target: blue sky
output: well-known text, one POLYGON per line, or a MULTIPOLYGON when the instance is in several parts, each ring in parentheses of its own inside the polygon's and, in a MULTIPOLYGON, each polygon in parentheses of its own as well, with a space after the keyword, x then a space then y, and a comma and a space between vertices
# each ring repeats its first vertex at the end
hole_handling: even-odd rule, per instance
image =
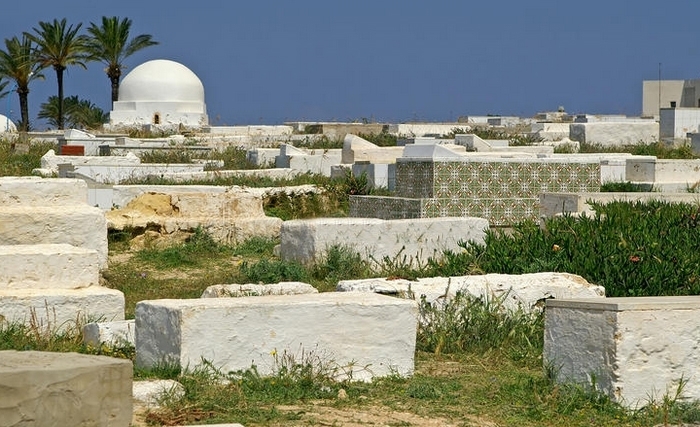
MULTIPOLYGON (((146 49, 127 59, 129 70, 147 60, 163 58, 181 62, 195 72, 204 83, 207 108, 212 125, 273 124, 297 120, 359 120, 363 118, 384 122, 455 120, 458 116, 494 114, 528 116, 564 106, 569 113, 619 114, 637 115, 641 113, 642 80, 657 80, 660 66, 663 79, 700 78, 700 28, 694 21, 700 14, 700 1, 590 0, 586 2, 505 0, 499 1, 402 1, 368 0, 340 1, 302 0, 210 1, 183 2, 152 0, 107 2, 100 0, 35 0, 13 3, 11 12, 0 15, 0 39, 5 39, 35 28, 39 21, 67 18, 70 24, 99 22, 102 16, 131 17, 133 34, 151 33, 160 45, 146 49)), ((65 94, 87 99, 109 111, 109 82, 100 63, 90 63, 87 70, 70 67, 65 78, 65 94)), ((30 86, 30 116, 35 123, 39 104, 56 93, 55 73, 45 70, 46 79, 30 86)), ((16 94, 9 102, 13 120, 19 115, 16 94)), ((0 100, 0 112, 6 115, 7 99, 0 100)))

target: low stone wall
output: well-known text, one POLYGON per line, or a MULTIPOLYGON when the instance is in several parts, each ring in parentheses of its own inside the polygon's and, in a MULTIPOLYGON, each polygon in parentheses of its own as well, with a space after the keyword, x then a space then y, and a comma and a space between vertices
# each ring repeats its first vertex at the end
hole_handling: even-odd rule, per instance
POLYGON ((591 202, 595 202, 604 204, 616 201, 635 202, 656 200, 674 203, 681 203, 700 204, 700 194, 688 193, 631 192, 597 192, 593 193, 544 193, 540 195, 540 217, 547 218, 562 214, 583 214, 592 215, 595 213, 591 206, 591 202))
POLYGON ((205 359, 225 372, 248 369, 254 364, 261 375, 272 374, 291 359, 299 363, 311 361, 333 370, 339 379, 368 380, 389 375, 410 376, 413 371, 418 312, 417 302, 373 294, 347 293, 321 293, 316 294, 227 298, 211 298, 180 300, 156 300, 139 302, 136 307, 136 366, 151 367, 163 362, 173 362, 192 369, 205 359))
POLYGON ((644 122, 636 121, 608 122, 578 123, 572 123, 570 126, 570 133, 569 138, 582 143, 599 144, 606 147, 615 146, 641 144, 646 144, 654 142, 659 139, 659 123, 652 120, 644 122))
POLYGON ((602 286, 589 283, 583 278, 574 274, 545 272, 519 275, 495 274, 446 277, 423 278, 415 280, 377 278, 339 281, 336 291, 353 292, 374 292, 387 295, 399 296, 418 300, 425 297, 426 301, 433 303, 450 301, 458 293, 467 294, 485 301, 500 304, 510 310, 522 310, 526 312, 541 311, 544 307, 544 301, 551 298, 559 299, 604 298, 606 292, 602 286))
POLYGON ((388 221, 372 218, 326 218, 284 221, 280 233, 281 238, 280 253, 281 258, 308 263, 322 258, 330 247, 335 246, 348 247, 367 259, 380 262, 385 258, 404 260, 412 264, 424 262, 429 258, 440 258, 444 250, 460 251, 459 240, 483 242, 489 226, 486 219, 467 217, 465 218, 426 218, 410 220, 392 220, 388 221))
POLYGON ((696 296, 681 297, 647 297, 576 300, 547 300, 545 314, 544 363, 551 367, 558 382, 573 382, 588 385, 595 383, 598 388, 616 402, 631 408, 639 408, 655 401, 660 402, 665 395, 674 398, 680 380, 686 381, 683 387, 683 397, 693 400, 700 400, 700 381, 695 375, 700 365, 700 297, 696 296))
POLYGON ((74 353, 59 353, 28 351, 0 351, 0 426, 96 426, 127 427, 131 425, 133 405, 132 400, 132 382, 133 370, 131 361, 100 356, 93 356, 74 353))
POLYGON ((74 205, 83 205, 87 203, 87 185, 84 181, 75 179, 60 178, 48 179, 37 177, 0 177, 0 206, 22 205, 41 206, 74 205))

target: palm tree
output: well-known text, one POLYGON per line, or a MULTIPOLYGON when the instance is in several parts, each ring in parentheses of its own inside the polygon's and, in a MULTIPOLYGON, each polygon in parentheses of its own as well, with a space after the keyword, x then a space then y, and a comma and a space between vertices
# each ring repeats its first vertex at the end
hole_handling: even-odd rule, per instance
POLYGON ((85 62, 88 58, 86 47, 87 36, 77 34, 82 24, 68 26, 65 18, 60 21, 56 19, 52 22, 39 22, 39 28, 33 28, 35 34, 25 33, 37 46, 36 53, 38 62, 45 67, 52 66, 56 73, 58 86, 58 120, 57 125, 58 129, 63 129, 64 122, 63 117, 63 74, 66 68, 71 65, 77 65, 86 69, 85 62))
POLYGON ((139 35, 129 40, 129 34, 132 21, 126 17, 120 21, 118 17, 103 17, 101 26, 91 23, 87 30, 90 35, 87 46, 92 60, 102 61, 107 67, 105 71, 111 83, 111 92, 112 102, 118 101, 119 84, 125 59, 141 49, 158 44, 150 35, 145 34, 139 35))
MULTIPOLYGON (((88 100, 83 100, 76 96, 69 96, 64 99, 64 120, 66 125, 73 128, 92 129, 97 129, 110 119, 108 115, 101 109, 88 100)), ((38 118, 47 120, 50 125, 56 126, 58 119, 58 98, 55 96, 50 96, 45 103, 41 103, 38 118)))
POLYGON ((29 88, 29 84, 32 80, 45 78, 40 72, 41 66, 34 56, 34 47, 32 41, 24 35, 20 41, 16 36, 10 39, 5 39, 5 50, 0 50, 0 76, 13 81, 19 98, 20 112, 21 116, 20 131, 28 131, 29 125, 28 100, 29 88))

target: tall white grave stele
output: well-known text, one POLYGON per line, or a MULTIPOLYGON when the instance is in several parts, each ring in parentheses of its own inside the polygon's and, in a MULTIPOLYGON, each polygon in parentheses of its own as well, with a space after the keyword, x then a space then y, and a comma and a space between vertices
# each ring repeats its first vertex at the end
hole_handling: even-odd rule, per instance
POLYGON ((17 128, 16 126, 7 116, 0 114, 0 133, 13 133, 17 132, 17 128))
POLYGON ((184 65, 170 60, 159 59, 146 62, 133 69, 122 81, 119 88, 119 100, 113 103, 113 109, 110 113, 110 125, 182 125, 188 127, 197 127, 207 125, 208 121, 204 96, 204 87, 197 75, 184 65))

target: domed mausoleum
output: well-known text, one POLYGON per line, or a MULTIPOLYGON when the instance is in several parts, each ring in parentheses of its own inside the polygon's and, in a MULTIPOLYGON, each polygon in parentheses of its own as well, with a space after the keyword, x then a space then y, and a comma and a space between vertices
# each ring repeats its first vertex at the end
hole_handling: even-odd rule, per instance
POLYGON ((153 125, 198 127, 208 124, 204 99, 204 87, 199 78, 189 69, 183 65, 173 61, 160 59, 146 62, 133 69, 122 81, 119 88, 119 100, 113 103, 113 109, 110 113, 110 126, 127 125, 153 125))

